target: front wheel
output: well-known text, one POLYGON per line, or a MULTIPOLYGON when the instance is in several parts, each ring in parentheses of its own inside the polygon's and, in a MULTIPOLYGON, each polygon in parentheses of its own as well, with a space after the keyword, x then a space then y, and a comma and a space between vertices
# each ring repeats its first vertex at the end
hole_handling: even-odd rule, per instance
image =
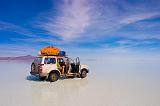
POLYGON ((54 82, 58 80, 58 74, 53 72, 52 71, 49 75, 49 78, 48 78, 50 82, 54 82))
POLYGON ((85 78, 87 75, 87 71, 86 70, 82 70, 80 76, 81 78, 85 78))

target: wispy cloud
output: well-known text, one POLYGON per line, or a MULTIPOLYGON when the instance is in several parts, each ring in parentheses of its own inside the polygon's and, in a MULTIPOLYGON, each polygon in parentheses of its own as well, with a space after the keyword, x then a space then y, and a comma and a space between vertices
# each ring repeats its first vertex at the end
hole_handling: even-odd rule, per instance
POLYGON ((76 38, 82 35, 89 26, 91 22, 91 11, 93 11, 91 6, 89 6, 89 1, 87 0, 63 0, 63 2, 57 7, 58 12, 60 12, 57 17, 53 16, 56 14, 51 15, 49 19, 48 17, 48 22, 46 23, 42 23, 42 27, 49 32, 54 35, 61 36, 63 40, 64 39, 65 39, 69 40, 73 38, 76 38))
POLYGON ((28 29, 18 25, 12 23, 1 21, 0 22, 0 30, 4 30, 3 31, 5 30, 10 32, 14 32, 19 34, 22 35, 29 37, 36 37, 36 35, 28 29))
POLYGON ((26 55, 30 54, 35 55, 37 55, 38 48, 37 50, 38 47, 36 46, 32 46, 32 47, 26 44, 23 44, 23 47, 22 45, 12 44, 1 44, 0 47, 0 51, 1 49, 0 54, 2 56, 15 56, 26 55))
MULTIPOLYGON (((57 13, 55 16, 55 13, 50 13, 50 14, 45 22, 41 22, 41 26, 44 30, 48 31, 51 35, 58 36, 64 40, 66 41, 70 41, 76 39, 74 38, 84 39, 84 38, 89 40, 101 38, 109 35, 121 28, 127 25, 138 22, 139 21, 152 18, 157 16, 160 15, 159 10, 158 12, 158 7, 156 4, 153 8, 145 6, 149 3, 145 3, 133 4, 124 0, 120 2, 121 1, 113 0, 109 1, 99 0, 91 1, 93 0, 59 0, 61 1, 56 8, 57 13)), ((51 11, 54 11, 55 7, 54 9, 51 11)))

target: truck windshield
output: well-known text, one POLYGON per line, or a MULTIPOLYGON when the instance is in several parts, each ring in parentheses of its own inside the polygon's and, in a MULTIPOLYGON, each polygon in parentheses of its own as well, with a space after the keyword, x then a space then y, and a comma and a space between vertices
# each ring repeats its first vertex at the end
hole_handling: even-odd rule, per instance
POLYGON ((54 58, 45 58, 44 63, 45 64, 55 64, 56 63, 56 59, 54 58))

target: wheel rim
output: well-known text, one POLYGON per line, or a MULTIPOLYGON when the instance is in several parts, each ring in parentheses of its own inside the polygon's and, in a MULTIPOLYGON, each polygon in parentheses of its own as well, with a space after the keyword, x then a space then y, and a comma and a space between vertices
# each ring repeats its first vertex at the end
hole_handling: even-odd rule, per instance
POLYGON ((83 77, 86 77, 86 71, 83 71, 82 74, 83 77))
POLYGON ((57 75, 56 74, 52 74, 51 76, 51 80, 54 81, 58 80, 57 79, 57 75))

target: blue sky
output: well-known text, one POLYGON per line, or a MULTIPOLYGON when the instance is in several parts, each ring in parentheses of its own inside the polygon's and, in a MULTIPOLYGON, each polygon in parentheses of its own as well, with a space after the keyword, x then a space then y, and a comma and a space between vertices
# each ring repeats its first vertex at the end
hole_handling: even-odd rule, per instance
POLYGON ((0 0, 0 52, 1 56, 10 55, 24 55, 28 54, 35 55, 41 47, 50 45, 57 46, 65 50, 70 51, 84 51, 90 52, 97 51, 115 51, 117 52, 129 50, 138 51, 153 52, 160 51, 160 0, 0 0))

